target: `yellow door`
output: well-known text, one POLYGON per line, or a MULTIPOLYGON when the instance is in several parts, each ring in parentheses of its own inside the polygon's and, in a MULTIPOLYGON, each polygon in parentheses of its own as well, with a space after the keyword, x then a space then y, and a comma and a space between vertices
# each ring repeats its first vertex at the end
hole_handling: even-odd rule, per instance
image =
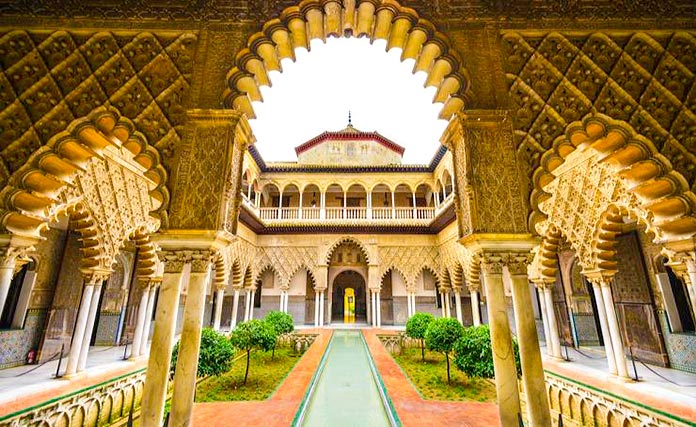
POLYGON ((344 323, 355 323, 355 292, 353 288, 346 288, 344 296, 344 323))

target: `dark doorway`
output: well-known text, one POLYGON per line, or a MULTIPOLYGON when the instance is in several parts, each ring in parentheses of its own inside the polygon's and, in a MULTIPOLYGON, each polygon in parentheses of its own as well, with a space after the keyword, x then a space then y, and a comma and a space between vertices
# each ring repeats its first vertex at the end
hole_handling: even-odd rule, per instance
POLYGON ((367 323, 366 288, 364 279, 358 272, 351 270, 340 272, 333 281, 332 302, 332 322, 342 323, 344 319, 344 298, 346 288, 352 288, 355 292, 355 319, 356 323, 367 323))

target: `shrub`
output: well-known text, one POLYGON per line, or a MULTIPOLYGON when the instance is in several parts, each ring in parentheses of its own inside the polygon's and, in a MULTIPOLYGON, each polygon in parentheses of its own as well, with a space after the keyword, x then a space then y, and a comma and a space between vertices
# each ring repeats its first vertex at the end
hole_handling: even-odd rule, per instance
POLYGON ((442 352, 445 355, 447 363, 447 376, 448 384, 450 381, 450 369, 449 354, 452 350, 455 344, 462 336, 464 332, 463 326, 459 323, 457 319, 449 318, 440 318, 432 321, 427 328, 425 338, 428 348, 434 351, 442 352))
MULTIPOLYGON (((229 340, 223 335, 210 328, 203 328, 201 334, 200 350, 198 359, 197 376, 201 377, 203 376, 220 375, 226 372, 230 369, 235 350, 229 340)), ((179 345, 179 341, 173 348, 170 370, 175 370, 178 357, 179 345)))
MULTIPOLYGON (((468 376, 472 377, 493 378, 495 374, 494 369, 492 349, 491 345, 490 330, 489 325, 482 325, 480 326, 466 328, 463 335, 459 341, 455 344, 454 351, 455 356, 454 363, 457 368, 462 371, 468 376)), ((518 376, 521 374, 521 369, 519 355, 519 350, 517 342, 513 339, 513 348, 518 376)))
POLYGON ((422 359, 424 362, 424 352, 425 346, 424 342, 425 336, 428 326, 434 319, 434 318, 430 313, 416 313, 407 321, 406 328, 406 335, 411 338, 420 340, 422 359))
POLYGON ((246 369, 243 383, 246 384, 248 376, 249 370, 250 353, 252 349, 259 349, 265 351, 273 350, 275 344, 277 335, 269 323, 261 320, 253 319, 238 325, 232 332, 230 338, 232 345, 238 349, 246 351, 246 369))
POLYGON ((278 341, 282 336, 293 332, 294 328, 294 321, 291 315, 283 312, 277 311, 271 311, 267 313, 264 319, 274 330, 277 336, 276 341, 273 347, 272 359, 274 357, 275 349, 277 345, 278 341))

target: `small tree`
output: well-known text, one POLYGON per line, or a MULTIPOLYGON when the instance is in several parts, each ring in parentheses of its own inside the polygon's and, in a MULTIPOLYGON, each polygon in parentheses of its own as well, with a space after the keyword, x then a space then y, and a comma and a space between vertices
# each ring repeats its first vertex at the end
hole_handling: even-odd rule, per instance
POLYGON ((435 319, 430 313, 416 313, 407 321, 405 334, 410 338, 419 340, 421 345, 422 360, 424 361, 424 353, 425 345, 424 341, 428 325, 435 319))
MULTIPOLYGON (((493 356, 491 343, 490 330, 489 325, 482 325, 480 326, 466 328, 462 336, 455 345, 454 350, 454 363, 457 368, 462 371, 468 376, 473 377, 493 378, 495 374, 494 369, 493 356)), ((517 341, 513 340, 513 349, 518 375, 521 375, 521 368, 517 341)))
POLYGON ((246 351, 246 369, 243 384, 246 384, 249 372, 250 354, 251 350, 255 348, 265 351, 269 351, 274 347, 276 339, 276 334, 270 324, 261 320, 254 319, 237 325, 236 329, 232 331, 230 339, 233 346, 241 350, 246 351))
POLYGON ((276 341, 273 347, 272 358, 274 358, 275 349, 280 338, 285 335, 293 332, 294 328, 294 321, 291 315, 283 312, 277 311, 271 311, 265 316, 264 320, 271 325, 275 332, 277 336, 276 341))
POLYGON ((455 344, 461 337, 464 332, 464 328, 456 319, 450 318, 439 318, 431 322, 427 329, 425 338, 428 348, 435 351, 441 352, 445 355, 447 363, 447 381, 450 382, 450 369, 449 354, 452 350, 455 344))
MULTIPOLYGON (((228 371, 231 366, 232 358, 234 357, 235 351, 229 340, 223 335, 215 331, 211 328, 203 328, 201 335, 200 349, 197 370, 197 376, 200 377, 214 375, 220 375, 228 371)), ((179 342, 173 347, 170 369, 175 370, 178 357, 179 342)))

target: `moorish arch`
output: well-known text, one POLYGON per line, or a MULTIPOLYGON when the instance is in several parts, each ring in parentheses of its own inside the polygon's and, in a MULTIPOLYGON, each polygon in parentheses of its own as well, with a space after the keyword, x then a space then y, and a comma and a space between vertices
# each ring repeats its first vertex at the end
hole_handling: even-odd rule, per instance
POLYGON ((363 256, 365 264, 370 264, 371 257, 370 256, 370 252, 366 246, 358 239, 354 237, 350 236, 345 236, 338 239, 327 249, 323 258, 322 258, 327 265, 331 263, 331 258, 338 247, 344 244, 353 244, 359 249, 363 256))
POLYGON ((310 40, 344 36, 367 37, 372 41, 384 39, 387 43, 386 51, 396 48, 402 49, 401 60, 411 59, 415 61, 413 72, 425 72, 427 76, 425 86, 437 88, 433 103, 443 103, 439 118, 447 120, 456 112, 467 106, 470 100, 470 77, 459 56, 447 36, 439 32, 429 20, 420 17, 416 10, 400 5, 396 0, 373 0, 358 2, 354 0, 333 1, 303 0, 296 6, 287 7, 279 16, 264 23, 262 30, 250 36, 245 47, 237 54, 233 66, 226 75, 227 87, 223 94, 223 102, 226 108, 234 108, 246 114, 249 119, 255 118, 252 102, 263 101, 260 86, 271 86, 269 71, 282 72, 281 59, 295 60, 295 49, 300 48, 310 49, 310 40))
POLYGON ((579 261, 585 270, 614 270, 616 266, 615 251, 616 239, 625 214, 629 214, 645 226, 656 242, 663 242, 686 239, 696 234, 696 197, 690 190, 687 180, 672 168, 671 163, 657 151, 650 141, 636 133, 627 123, 613 120, 601 114, 592 114, 568 127, 564 136, 558 138, 551 149, 542 158, 541 165, 534 174, 534 189, 531 196, 532 214, 529 222, 544 239, 539 254, 544 260, 539 264, 545 268, 544 276, 555 277, 555 265, 553 260, 558 243, 559 233, 563 234, 578 254, 579 261))

